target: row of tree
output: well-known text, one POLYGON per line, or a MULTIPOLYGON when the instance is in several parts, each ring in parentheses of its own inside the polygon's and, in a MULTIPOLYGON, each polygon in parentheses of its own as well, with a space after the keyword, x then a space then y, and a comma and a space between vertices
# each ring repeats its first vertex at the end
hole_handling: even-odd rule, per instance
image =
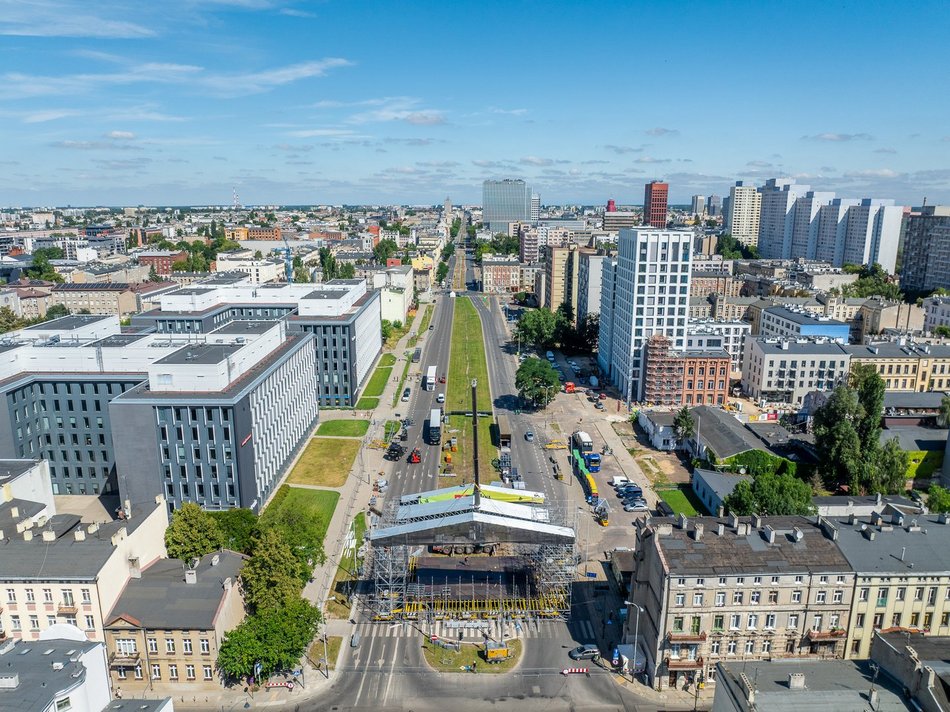
MULTIPOLYGON (((70 310, 62 304, 55 304, 48 308, 45 316, 29 319, 18 316, 13 310, 5 306, 0 309, 0 333, 5 333, 62 317, 71 314, 70 310)), ((79 313, 89 314, 89 310, 83 309, 79 313)))
POLYGON ((515 334, 522 344, 530 344, 542 349, 546 349, 558 346, 570 351, 592 353, 597 347, 599 332, 599 314, 587 314, 574 327, 574 315, 570 304, 564 303, 554 312, 545 308, 524 311, 516 324, 515 334))
POLYGON ((253 676, 255 663, 261 664, 260 677, 297 667, 301 657, 316 633, 322 619, 319 609, 300 597, 315 564, 324 560, 322 523, 309 512, 294 506, 281 506, 288 490, 282 488, 260 518, 246 508, 219 512, 206 512, 194 503, 186 503, 174 513, 164 538, 169 556, 187 561, 226 547, 250 556, 238 577, 248 617, 239 625, 227 633, 219 651, 218 668, 226 678, 234 680, 248 679, 253 676))
POLYGON ((836 290, 843 297, 865 298, 880 297, 895 301, 902 301, 904 297, 897 282, 892 280, 887 271, 878 262, 869 266, 863 265, 846 265, 842 268, 844 272, 858 275, 858 279, 852 283, 844 285, 836 290))
POLYGON ((520 239, 516 236, 510 236, 505 233, 498 233, 487 241, 481 241, 476 244, 474 250, 475 261, 480 263, 484 254, 490 254, 513 255, 519 254, 520 248, 520 239))
POLYGON ((328 247, 320 248, 319 255, 324 282, 334 279, 353 279, 355 276, 355 267, 353 263, 338 264, 336 258, 332 253, 328 247))
POLYGON ((547 360, 531 357, 522 362, 516 373, 515 385, 522 400, 539 408, 544 408, 552 401, 560 389, 559 379, 557 373, 551 364, 547 360))
POLYGON ((716 253, 722 255, 724 259, 730 260, 735 259, 758 259, 760 256, 757 246, 753 245, 746 245, 740 242, 730 234, 724 234, 719 236, 716 247, 716 253))

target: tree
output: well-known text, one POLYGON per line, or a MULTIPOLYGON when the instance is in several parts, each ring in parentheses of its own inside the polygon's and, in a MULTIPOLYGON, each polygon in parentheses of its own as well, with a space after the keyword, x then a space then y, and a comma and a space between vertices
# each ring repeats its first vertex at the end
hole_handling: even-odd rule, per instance
POLYGON ((388 341, 392 334, 392 330, 393 328, 392 324, 389 320, 383 319, 381 322, 381 337, 384 342, 388 341))
POLYGON ((25 325, 25 321, 16 315, 14 311, 6 306, 0 307, 0 333, 11 331, 21 328, 25 325))
POLYGON ((214 518, 193 502, 184 504, 173 513, 171 521, 165 533, 165 545, 170 558, 176 558, 188 562, 195 558, 199 558, 222 547, 224 542, 222 532, 214 518))
POLYGON ((545 308, 526 311, 520 317, 516 327, 516 332, 522 343, 535 345, 542 348, 547 348, 554 344, 557 327, 557 319, 554 313, 545 308))
POLYGON ((887 494, 903 492, 906 488, 907 471, 909 464, 909 454, 901 448, 898 438, 894 437, 886 441, 883 447, 879 447, 877 456, 867 461, 871 468, 871 475, 865 489, 872 494, 880 493, 887 494))
POLYGON ((690 411, 688 407, 684 406, 675 414, 673 425, 675 434, 680 446, 687 440, 693 437, 695 433, 695 425, 690 411))
POLYGON ((245 605, 249 611, 260 611, 270 608, 280 608, 299 598, 303 585, 300 561, 280 532, 272 528, 264 528, 261 533, 254 541, 250 560, 245 565, 240 576, 245 605))
POLYGON ((857 364, 852 367, 850 382, 851 386, 857 393, 858 399, 863 409, 863 414, 857 425, 857 431, 861 442, 862 450, 867 456, 879 449, 885 387, 884 381, 878 373, 876 367, 869 364, 857 364))
POLYGON ((943 428, 950 426, 950 396, 944 396, 941 401, 940 408, 937 418, 938 425, 943 428))
POLYGON ((552 401, 559 389, 559 381, 557 373, 553 367, 548 361, 536 358, 527 358, 519 367, 516 373, 515 384, 521 398, 542 408, 552 401))
POLYGON ((576 344, 580 350, 592 353, 597 350, 599 342, 599 314, 595 314, 591 313, 584 316, 580 322, 577 331, 577 339, 576 344))
POLYGON ((933 513, 941 513, 950 512, 950 490, 939 485, 934 484, 928 489, 927 506, 928 510, 933 513))
POLYGON ((260 678, 264 679, 275 673, 295 669, 317 631, 322 618, 318 609, 307 601, 297 599, 281 607, 267 609, 249 617, 241 624, 226 634, 220 648, 217 663, 219 669, 226 678, 233 680, 248 679, 254 675, 254 668, 257 663, 261 664, 260 678))
POLYGON ((399 248, 395 240, 388 238, 378 242, 373 248, 374 261, 379 264, 385 264, 389 258, 398 253, 399 248))
POLYGON ((48 308, 45 317, 46 321, 59 318, 70 315, 71 311, 63 304, 54 304, 48 308))
POLYGON ((244 508, 236 508, 208 513, 216 523, 221 531, 223 546, 229 549, 250 555, 254 540, 259 533, 258 518, 252 510, 244 508))
POLYGON ((339 272, 338 277, 341 279, 355 279, 355 266, 351 263, 345 263, 339 268, 339 272))
POLYGON ((812 494, 811 487, 805 482, 790 474, 776 474, 764 473, 754 477, 751 481, 745 480, 738 483, 733 491, 724 502, 730 513, 742 516, 753 514, 772 515, 810 515, 814 510, 811 500, 812 494))
POLYGON ((263 254, 261 250, 257 250, 254 255, 254 259, 257 260, 262 260, 263 258, 263 254))
POLYGON ((861 440, 857 429, 864 416, 864 411, 856 392, 846 386, 842 385, 834 389, 825 404, 816 411, 814 418, 814 431, 819 460, 818 467, 828 487, 836 487, 842 480, 851 486, 851 491, 855 493, 861 491, 862 467, 861 440))

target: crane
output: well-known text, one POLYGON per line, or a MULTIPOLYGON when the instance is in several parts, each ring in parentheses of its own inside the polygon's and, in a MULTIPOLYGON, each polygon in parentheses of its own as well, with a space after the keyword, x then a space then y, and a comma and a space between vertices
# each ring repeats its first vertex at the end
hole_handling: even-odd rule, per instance
POLYGON ((282 239, 285 245, 284 251, 285 273, 287 284, 293 283, 293 273, 294 275, 293 261, 291 248, 287 237, 281 232, 282 239))

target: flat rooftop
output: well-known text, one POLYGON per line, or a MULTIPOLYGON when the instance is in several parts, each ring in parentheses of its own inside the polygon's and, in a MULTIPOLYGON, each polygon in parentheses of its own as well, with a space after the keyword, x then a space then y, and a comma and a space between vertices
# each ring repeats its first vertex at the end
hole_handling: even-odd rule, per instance
POLYGON ((100 321, 111 319, 115 317, 108 315, 70 315, 24 328, 23 332, 38 331, 63 330, 72 330, 96 323, 100 321))
POLYGON ((950 572, 950 524, 941 523, 941 515, 903 514, 903 524, 897 524, 897 515, 886 515, 879 524, 871 517, 858 517, 853 525, 846 518, 831 519, 838 531, 838 547, 856 573, 893 573, 906 576, 913 575, 919 576, 926 572, 950 572))
POLYGON ((0 485, 4 484, 5 480, 10 480, 19 476, 30 470, 38 464, 40 460, 18 459, 4 459, 0 461, 0 485))
POLYGON ((143 333, 131 334, 133 333, 124 333, 110 336, 91 344, 97 347, 124 347, 146 338, 147 334, 143 333))
POLYGON ((303 299, 334 300, 338 300, 343 298, 350 292, 347 290, 314 290, 306 295, 303 299))
POLYGON ((783 306, 767 307, 764 311, 776 316, 787 319, 800 325, 821 325, 840 326, 847 327, 848 325, 844 322, 827 317, 819 316, 803 311, 793 310, 783 306))
POLYGON ((279 323, 275 320, 237 320, 229 323, 209 333, 215 335, 235 335, 250 334, 259 335, 267 332, 279 323))
POLYGON ((76 657, 104 644, 97 642, 60 639, 28 641, 16 640, 14 644, 0 647, 0 664, 4 676, 16 676, 17 684, 13 687, 0 686, 0 710, 23 712, 43 712, 54 707, 54 701, 61 693, 71 689, 81 680, 85 679, 87 672, 85 667, 76 657))
POLYGON ((155 364, 196 364, 205 365, 221 363, 242 347, 242 345, 234 344, 193 344, 182 348, 156 361, 155 364))

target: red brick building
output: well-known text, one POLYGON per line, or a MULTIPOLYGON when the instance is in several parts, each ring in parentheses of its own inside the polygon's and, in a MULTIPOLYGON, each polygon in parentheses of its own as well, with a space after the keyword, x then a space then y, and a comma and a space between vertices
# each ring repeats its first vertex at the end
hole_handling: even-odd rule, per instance
POLYGON ((281 240, 281 229, 277 227, 247 226, 247 240, 270 240, 277 241, 281 240))
POLYGON ((663 229, 667 228, 668 192, 669 187, 667 183, 655 180, 645 184, 643 225, 663 229))
POLYGON ((664 335, 654 335, 649 339, 645 348, 646 363, 645 402, 656 405, 720 405, 726 403, 728 393, 731 358, 726 350, 712 350, 708 351, 692 350, 678 351, 672 348, 672 341, 664 335))
POLYGON ((144 252, 138 254, 138 264, 153 267, 158 275, 163 276, 169 276, 172 272, 172 266, 175 262, 187 259, 188 253, 184 251, 153 250, 144 252))

